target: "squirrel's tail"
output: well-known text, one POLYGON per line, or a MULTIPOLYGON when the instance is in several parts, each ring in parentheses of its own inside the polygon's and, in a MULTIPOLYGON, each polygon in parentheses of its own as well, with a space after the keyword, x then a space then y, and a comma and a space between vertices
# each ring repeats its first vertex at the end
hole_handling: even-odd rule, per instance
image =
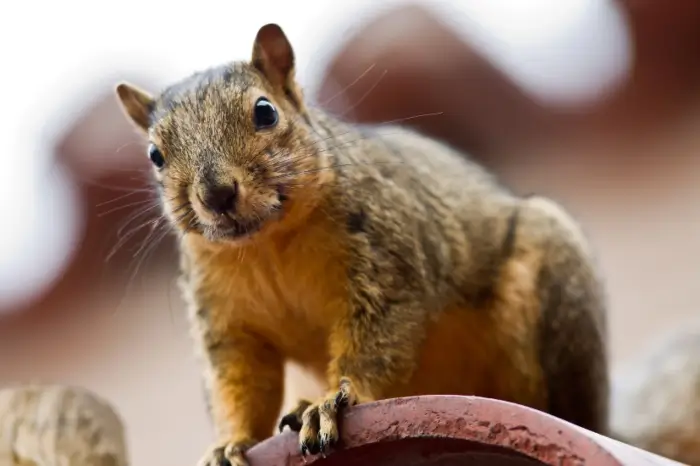
POLYGON ((612 387, 611 428, 613 437, 628 444, 691 466, 700 466, 700 324, 676 333, 627 370, 614 374, 612 387))

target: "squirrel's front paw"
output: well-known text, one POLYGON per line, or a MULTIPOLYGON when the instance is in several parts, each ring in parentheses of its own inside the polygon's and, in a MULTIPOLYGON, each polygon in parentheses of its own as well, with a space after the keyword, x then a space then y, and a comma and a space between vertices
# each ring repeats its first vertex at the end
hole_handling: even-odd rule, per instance
POLYGON ((255 442, 234 442, 217 445, 211 448, 198 464, 198 466, 248 466, 248 463, 244 455, 246 450, 248 450, 255 442))
MULTIPOLYGON (((357 404, 358 399, 350 380, 342 377, 338 392, 332 392, 317 402, 307 406, 301 415, 301 426, 299 432, 299 442, 302 455, 310 454, 327 453, 332 446, 338 441, 339 436, 337 424, 338 412, 340 408, 357 404)), ((284 418, 288 421, 285 425, 292 425, 290 416, 295 416, 295 411, 284 418)), ((302 401, 297 409, 302 406, 302 401)))

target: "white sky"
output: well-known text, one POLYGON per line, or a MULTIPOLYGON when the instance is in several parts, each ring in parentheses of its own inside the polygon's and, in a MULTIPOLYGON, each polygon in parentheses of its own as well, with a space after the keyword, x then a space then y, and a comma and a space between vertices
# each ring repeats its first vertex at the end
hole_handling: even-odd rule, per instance
MULTIPOLYGON (((376 11, 378 2, 367 0, 326 1, 314 0, 217 1, 203 0, 176 3, 163 0, 125 0, 114 2, 76 0, 7 2, 0 6, 0 82, 3 93, 0 124, 0 310, 35 293, 60 272, 79 225, 80 212, 71 200, 70 183, 58 173, 42 173, 50 156, 43 142, 61 130, 61 123, 70 123, 70 115, 59 115, 67 103, 89 102, 98 80, 121 78, 112 74, 122 63, 127 70, 142 65, 144 73, 162 82, 232 59, 247 59, 257 29, 266 22, 277 22, 284 28, 296 50, 300 77, 308 86, 332 49, 324 41, 341 37, 367 15, 376 11)), ((595 97, 604 88, 624 75, 630 61, 628 34, 612 0, 423 0, 481 49, 533 97, 551 103, 575 103, 595 97)), ((383 0, 380 8, 387 8, 404 0, 383 0)))

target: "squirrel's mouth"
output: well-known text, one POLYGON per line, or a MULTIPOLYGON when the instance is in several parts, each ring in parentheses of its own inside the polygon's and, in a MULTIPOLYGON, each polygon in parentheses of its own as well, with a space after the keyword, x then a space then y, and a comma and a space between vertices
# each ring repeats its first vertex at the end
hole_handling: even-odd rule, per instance
POLYGON ((271 203, 269 199, 265 199, 253 209, 250 205, 243 204, 236 206, 236 212, 223 212, 217 213, 207 209, 198 195, 192 201, 193 210, 198 220, 196 230, 207 240, 213 242, 237 242, 260 232, 268 223, 278 221, 284 216, 283 207, 288 199, 279 187, 275 192, 275 198, 271 203))
POLYGON ((229 221, 205 227, 203 233, 206 238, 211 241, 238 240, 248 237, 259 231, 263 225, 263 221, 247 222, 236 220, 229 220, 229 221))

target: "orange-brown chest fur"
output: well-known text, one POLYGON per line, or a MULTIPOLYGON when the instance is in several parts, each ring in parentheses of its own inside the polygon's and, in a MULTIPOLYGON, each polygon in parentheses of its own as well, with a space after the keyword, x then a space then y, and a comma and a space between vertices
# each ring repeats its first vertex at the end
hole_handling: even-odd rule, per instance
POLYGON ((285 358, 298 361, 320 375, 325 370, 328 360, 327 339, 333 325, 348 310, 347 273, 347 258, 342 229, 334 219, 320 211, 307 218, 300 229, 254 239, 248 243, 235 248, 206 244, 201 238, 193 237, 188 240, 186 251, 193 256, 195 268, 190 282, 201 306, 207 307, 207 326, 225 334, 230 330, 241 329, 254 334, 276 348, 285 358))
MULTIPOLYGON (((278 350, 285 359, 295 360, 320 377, 325 373, 330 356, 328 342, 334 324, 348 312, 347 251, 344 242, 345 230, 337 221, 320 212, 308 219, 298 232, 275 236, 238 248, 213 247, 193 238, 186 250, 198 255, 192 283, 200 305, 209 307, 207 326, 221 333, 234 332, 242 328, 263 339, 278 350)), ((532 301, 532 278, 527 271, 531 257, 527 254, 505 266, 497 292, 500 298, 487 309, 477 309, 453 304, 438 312, 425 327, 424 340, 407 343, 416 345, 416 366, 408 384, 398 384, 386 395, 393 396, 439 393, 491 396, 542 407, 541 376, 536 362, 533 328, 536 303, 532 301)))

